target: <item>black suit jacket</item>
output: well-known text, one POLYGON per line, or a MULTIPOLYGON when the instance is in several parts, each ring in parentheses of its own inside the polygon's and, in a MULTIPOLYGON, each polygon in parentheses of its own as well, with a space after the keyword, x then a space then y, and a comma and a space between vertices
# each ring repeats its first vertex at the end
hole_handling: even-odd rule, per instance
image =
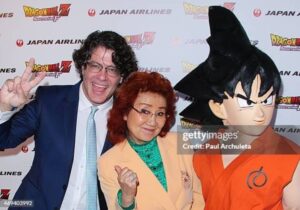
MULTIPOLYGON (((8 121, 0 125, 0 149, 11 148, 15 147, 34 134, 35 141, 35 154, 31 168, 23 180, 13 199, 22 200, 34 200, 34 207, 30 210, 36 210, 59 209, 62 203, 70 176, 74 153, 77 113, 79 98, 79 91, 80 83, 75 85, 55 86, 44 86, 37 89, 35 99, 18 112, 8 121)), ((105 209, 106 204, 101 189, 99 195, 101 210, 105 209)), ((112 146, 106 138, 102 154, 112 146)), ((16 208, 18 210, 23 208, 16 208)))

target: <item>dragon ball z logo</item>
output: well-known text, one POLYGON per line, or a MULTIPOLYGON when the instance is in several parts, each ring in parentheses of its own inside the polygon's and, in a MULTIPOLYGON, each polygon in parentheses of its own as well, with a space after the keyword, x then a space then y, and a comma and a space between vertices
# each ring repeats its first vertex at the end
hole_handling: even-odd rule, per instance
POLYGON ((145 45, 147 45, 152 44, 155 38, 155 32, 144 32, 143 34, 131 35, 126 36, 124 37, 128 44, 133 48, 139 49, 145 45))
MULTIPOLYGON (((63 73, 69 73, 71 68, 71 65, 72 61, 61 61, 61 63, 49 64, 35 64, 33 68, 32 72, 35 73, 43 71, 45 71, 47 72, 47 76, 52 76, 56 78, 57 78, 63 73)), ((28 62, 26 62, 26 67, 28 64, 28 62)))
POLYGON ((194 19, 206 19, 208 14, 208 6, 197 6, 189 3, 185 3, 184 1, 183 5, 184 11, 186 15, 192 15, 194 19))
MULTIPOLYGON (((207 19, 208 17, 208 12, 209 6, 200 6, 189 3, 184 2, 183 5, 184 11, 186 15, 189 15, 193 16, 194 19, 207 19)), ((226 8, 232 11, 234 10, 235 2, 226 2, 222 5, 226 8)))
POLYGON ((277 108, 280 109, 297 109, 295 110, 300 111, 300 96, 292 97, 287 97, 279 96, 276 100, 277 108))
POLYGON ((279 46, 281 51, 300 51, 300 38, 288 38, 273 34, 270 34, 271 42, 272 46, 279 46))
POLYGON ((70 9, 71 4, 60 4, 60 6, 57 6, 49 8, 36 8, 28 6, 23 6, 25 17, 33 17, 33 21, 51 21, 56 22, 60 17, 64 17, 69 15, 70 9))
POLYGON ((180 62, 182 63, 182 66, 183 72, 187 72, 186 73, 190 72, 197 67, 195 66, 197 65, 184 61, 180 62))

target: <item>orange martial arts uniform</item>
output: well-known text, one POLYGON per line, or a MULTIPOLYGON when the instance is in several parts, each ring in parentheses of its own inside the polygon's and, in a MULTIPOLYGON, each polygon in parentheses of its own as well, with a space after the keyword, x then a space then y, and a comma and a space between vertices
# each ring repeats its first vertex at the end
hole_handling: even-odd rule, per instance
POLYGON ((294 172, 300 159, 300 151, 297 145, 284 137, 277 134, 269 127, 259 138, 255 139, 251 145, 255 149, 249 152, 243 152, 236 158, 224 169, 220 150, 212 152, 215 154, 210 154, 206 152, 201 152, 195 153, 193 160, 194 169, 202 184, 202 190, 205 201, 205 210, 212 210, 272 210, 283 209, 282 200, 284 187, 291 181, 294 172))

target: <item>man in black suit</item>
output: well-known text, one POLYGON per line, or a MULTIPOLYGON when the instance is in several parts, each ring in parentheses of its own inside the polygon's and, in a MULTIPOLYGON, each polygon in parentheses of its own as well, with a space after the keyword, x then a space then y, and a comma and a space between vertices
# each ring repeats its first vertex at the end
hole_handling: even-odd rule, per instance
MULTIPOLYGON (((107 130, 106 126, 107 114, 112 104, 114 93, 123 80, 132 72, 137 70, 137 62, 134 52, 123 37, 113 31, 95 31, 89 35, 80 48, 73 53, 73 60, 81 78, 80 82, 74 85, 46 86, 37 88, 35 99, 27 103, 30 90, 39 84, 46 74, 41 72, 32 80, 30 80, 34 63, 32 58, 22 76, 7 80, 2 87, 0 93, 0 149, 11 148, 15 147, 34 134, 35 142, 35 154, 31 168, 23 180, 14 197, 15 200, 33 200, 33 210, 58 209, 87 209, 86 166, 86 124, 92 105, 98 108, 94 118, 96 123, 97 141, 97 152, 98 156, 111 147, 106 138, 107 130), (21 110, 17 108, 25 105, 21 110)), ((98 188, 99 201, 96 208, 103 210, 107 209, 102 192, 98 188)))

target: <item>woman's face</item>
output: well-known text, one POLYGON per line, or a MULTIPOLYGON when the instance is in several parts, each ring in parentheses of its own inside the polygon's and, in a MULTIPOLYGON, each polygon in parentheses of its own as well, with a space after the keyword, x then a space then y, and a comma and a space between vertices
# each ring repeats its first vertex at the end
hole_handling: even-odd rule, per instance
POLYGON ((135 143, 140 144, 146 143, 158 135, 165 124, 166 120, 166 105, 167 107, 166 99, 161 95, 156 93, 150 92, 140 92, 137 97, 128 114, 124 116, 123 120, 127 121, 127 125, 129 136, 135 143))

